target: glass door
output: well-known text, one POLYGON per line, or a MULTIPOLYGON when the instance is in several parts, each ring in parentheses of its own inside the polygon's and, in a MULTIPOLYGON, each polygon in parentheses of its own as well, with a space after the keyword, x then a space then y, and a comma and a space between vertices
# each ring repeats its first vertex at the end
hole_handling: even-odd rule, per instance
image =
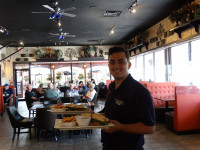
POLYGON ((23 99, 25 98, 25 93, 27 84, 29 84, 29 70, 27 69, 19 69, 21 70, 15 69, 15 74, 16 90, 17 92, 16 93, 18 96, 18 98, 23 99))

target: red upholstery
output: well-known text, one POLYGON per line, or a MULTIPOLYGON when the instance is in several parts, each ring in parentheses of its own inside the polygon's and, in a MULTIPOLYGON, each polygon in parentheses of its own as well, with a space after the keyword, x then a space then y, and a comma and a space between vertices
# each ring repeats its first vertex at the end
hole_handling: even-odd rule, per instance
POLYGON ((173 122, 174 122, 173 126, 176 131, 182 131, 199 130, 200 128, 200 91, 197 87, 191 86, 177 86, 176 89, 176 93, 175 102, 173 122))
POLYGON ((4 106, 3 93, 3 86, 0 86, 0 114, 3 114, 4 110, 4 106))
MULTIPOLYGON (((162 98, 175 97, 175 86, 178 84, 174 82, 158 82, 156 83, 145 83, 146 87, 150 92, 152 96, 153 100, 154 107, 157 108, 161 107, 165 107, 165 102, 155 99, 156 98, 162 98)), ((174 106, 174 102, 169 102, 169 106, 174 106)))

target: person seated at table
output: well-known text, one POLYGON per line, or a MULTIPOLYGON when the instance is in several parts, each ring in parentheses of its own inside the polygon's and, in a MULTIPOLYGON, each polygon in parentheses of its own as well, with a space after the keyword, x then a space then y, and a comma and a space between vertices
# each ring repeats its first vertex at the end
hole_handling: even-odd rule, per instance
POLYGON ((42 82, 37 89, 36 95, 38 98, 43 96, 44 95, 44 91, 42 90, 43 86, 42 82))
POLYGON ((13 104, 13 91, 11 88, 10 89, 8 84, 5 84, 3 89, 3 93, 4 103, 7 104, 9 105, 7 106, 12 106, 13 104))
POLYGON ((53 89, 53 87, 52 83, 48 83, 48 88, 45 92, 45 98, 53 98, 57 99, 59 95, 58 91, 53 89))
POLYGON ((58 91, 59 94, 61 92, 58 87, 58 85, 55 81, 53 84, 53 89, 58 91))
POLYGON ((71 83, 69 88, 70 89, 66 91, 65 96, 68 97, 78 96, 79 95, 77 90, 75 89, 74 88, 74 84, 71 83))
POLYGON ((82 98, 87 99, 88 102, 91 102, 92 101, 94 97, 96 92, 94 88, 95 88, 95 84, 91 83, 89 85, 89 92, 88 90, 87 94, 82 98))
POLYGON ((95 88, 94 88, 97 93, 99 90, 99 88, 96 84, 96 83, 94 79, 91 79, 91 83, 95 84, 95 88))
POLYGON ((86 95, 89 90, 90 89, 85 86, 83 86, 83 87, 80 91, 79 89, 79 94, 83 95, 84 97, 86 95))
POLYGON ((27 87, 27 89, 25 93, 25 99, 28 109, 30 109, 31 108, 34 101, 39 101, 40 99, 34 96, 32 92, 31 93, 32 87, 32 85, 28 84, 27 87))
POLYGON ((78 86, 79 90, 79 91, 83 89, 84 83, 83 85, 83 81, 80 81, 78 86))

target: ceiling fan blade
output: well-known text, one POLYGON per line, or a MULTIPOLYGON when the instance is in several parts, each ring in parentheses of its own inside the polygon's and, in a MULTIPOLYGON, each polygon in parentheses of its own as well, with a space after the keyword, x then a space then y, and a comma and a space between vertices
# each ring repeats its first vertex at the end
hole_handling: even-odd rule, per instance
POLYGON ((30 12, 33 13, 52 13, 50 12, 30 12))
POLYGON ((47 5, 41 5, 44 7, 48 9, 53 12, 55 11, 53 8, 47 5))
POLYGON ((55 36, 60 36, 56 33, 57 34, 54 33, 49 33, 50 35, 55 36))
POLYGON ((65 35, 65 37, 73 37, 73 38, 77 36, 75 35, 65 35))
POLYGON ((69 33, 65 33, 67 32, 63 33, 64 36, 69 35, 69 33))
POLYGON ((76 17, 76 15, 68 13, 66 13, 62 12, 61 15, 69 17, 76 17))
POLYGON ((62 12, 68 11, 72 11, 76 9, 75 7, 70 7, 68 8, 62 9, 62 12))

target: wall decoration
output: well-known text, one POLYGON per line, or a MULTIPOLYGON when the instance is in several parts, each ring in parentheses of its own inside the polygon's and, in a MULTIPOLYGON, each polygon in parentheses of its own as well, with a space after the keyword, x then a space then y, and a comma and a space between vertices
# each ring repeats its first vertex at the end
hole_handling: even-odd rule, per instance
POLYGON ((70 59, 71 61, 72 59, 72 58, 76 56, 77 55, 76 50, 71 48, 67 48, 65 52, 65 57, 69 57, 70 59))
POLYGON ((164 35, 165 30, 161 24, 160 24, 156 33, 159 39, 161 40, 163 35, 164 35))

